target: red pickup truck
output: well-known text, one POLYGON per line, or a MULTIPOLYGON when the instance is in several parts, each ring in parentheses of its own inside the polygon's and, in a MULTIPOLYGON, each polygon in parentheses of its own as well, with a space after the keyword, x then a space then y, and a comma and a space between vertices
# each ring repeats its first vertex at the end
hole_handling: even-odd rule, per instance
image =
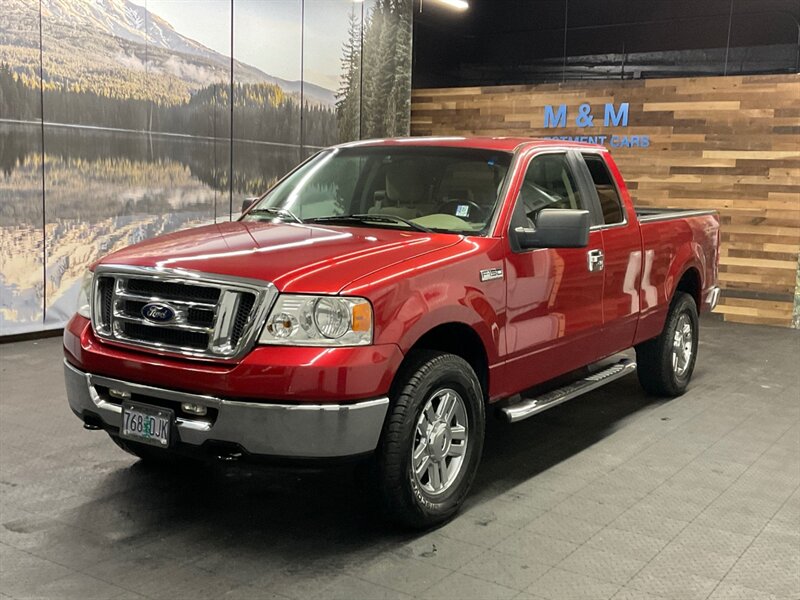
POLYGON ((479 464, 488 408, 513 423, 636 370, 644 389, 653 394, 675 397, 686 390, 697 358, 698 312, 713 308, 718 298, 719 217, 712 211, 635 210, 616 164, 602 146, 520 138, 410 138, 349 143, 318 152, 248 206, 239 221, 201 227, 152 239, 111 254, 94 265, 82 283, 78 311, 64 332, 65 372, 69 404, 88 429, 104 429, 121 448, 151 462, 202 456, 308 459, 367 457, 389 513, 407 524, 425 528, 453 516, 466 496, 479 464), (613 356, 635 347, 636 361, 613 356))

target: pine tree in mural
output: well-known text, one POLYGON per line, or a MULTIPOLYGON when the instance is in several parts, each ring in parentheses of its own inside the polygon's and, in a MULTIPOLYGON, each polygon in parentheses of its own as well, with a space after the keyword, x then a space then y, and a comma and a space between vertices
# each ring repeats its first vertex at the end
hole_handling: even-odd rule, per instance
POLYGON ((411 70, 411 0, 376 0, 363 26, 363 48, 361 44, 361 33, 355 13, 351 16, 350 36, 343 48, 342 64, 343 68, 341 87, 337 96, 337 114, 340 136, 344 139, 354 139, 357 128, 353 128, 353 120, 360 112, 361 138, 407 135, 409 126, 411 70))
MULTIPOLYGON (((362 133, 364 137, 378 137, 387 114, 381 114, 379 108, 386 98, 384 80, 393 74, 393 65, 390 56, 386 55, 384 51, 390 32, 386 22, 389 0, 378 0, 372 10, 365 28, 363 53, 364 85, 364 91, 362 99, 362 133)), ((391 135, 388 130, 383 135, 391 135)))
POLYGON ((348 39, 345 43, 341 60, 342 72, 340 86, 337 92, 336 112, 338 127, 339 139, 343 141, 359 138, 361 82, 361 18, 353 6, 349 18, 348 39))
POLYGON ((412 38, 412 0, 398 2, 396 14, 397 26, 396 33, 397 61, 395 68, 392 93, 394 109, 394 123, 396 135, 409 135, 410 126, 411 88, 412 38))

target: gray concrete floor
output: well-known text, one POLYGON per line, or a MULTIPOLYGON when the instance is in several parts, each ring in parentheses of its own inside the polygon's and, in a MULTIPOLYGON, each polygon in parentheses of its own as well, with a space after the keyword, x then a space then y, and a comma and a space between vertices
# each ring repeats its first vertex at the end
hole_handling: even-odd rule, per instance
POLYGON ((492 423, 475 488, 461 516, 435 532, 414 535, 385 526, 366 490, 355 484, 352 469, 340 468, 319 474, 277 472, 245 466, 212 468, 178 474, 148 469, 115 447, 102 432, 86 432, 67 407, 62 384, 60 339, 0 345, 0 598, 393 598, 700 599, 800 598, 800 338, 794 331, 725 324, 705 318, 698 364, 689 393, 667 402, 645 397, 633 376, 514 426, 492 423))

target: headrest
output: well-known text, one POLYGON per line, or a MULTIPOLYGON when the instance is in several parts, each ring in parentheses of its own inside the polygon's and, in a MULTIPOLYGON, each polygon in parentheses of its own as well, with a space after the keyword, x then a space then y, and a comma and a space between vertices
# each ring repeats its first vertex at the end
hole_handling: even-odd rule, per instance
POLYGON ((388 164, 385 172, 386 196, 390 204, 401 205, 410 205, 425 202, 424 192, 425 187, 419 172, 419 166, 410 160, 400 161, 388 164))

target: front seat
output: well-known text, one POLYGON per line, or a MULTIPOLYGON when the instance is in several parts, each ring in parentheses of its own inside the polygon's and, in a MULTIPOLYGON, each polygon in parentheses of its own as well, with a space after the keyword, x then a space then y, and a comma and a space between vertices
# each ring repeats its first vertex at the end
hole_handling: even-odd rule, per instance
POLYGON ((430 207, 423 203, 425 199, 425 186, 419 174, 418 168, 413 161, 406 160, 388 164, 385 171, 385 197, 368 210, 369 214, 387 214, 401 217, 407 219, 412 219, 430 213, 430 207))

